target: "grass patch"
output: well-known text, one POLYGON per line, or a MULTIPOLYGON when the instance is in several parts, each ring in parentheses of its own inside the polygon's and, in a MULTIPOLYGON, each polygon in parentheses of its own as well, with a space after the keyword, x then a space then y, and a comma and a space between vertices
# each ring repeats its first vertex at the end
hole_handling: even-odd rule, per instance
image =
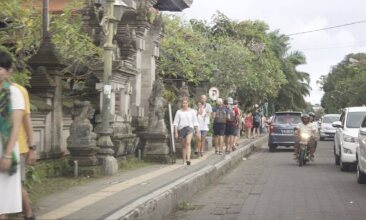
POLYGON ((195 206, 193 206, 189 203, 185 201, 181 202, 178 206, 178 210, 181 211, 186 211, 184 212, 196 209, 193 207, 195 206))
MULTIPOLYGON (((93 172, 92 171, 93 175, 86 176, 82 176, 75 178, 73 176, 73 168, 66 163, 66 159, 59 159, 61 160, 44 161, 40 162, 34 167, 28 167, 27 172, 27 181, 24 183, 30 194, 30 198, 33 204, 37 203, 41 199, 50 195, 64 191, 73 187, 84 185, 92 182, 96 180, 111 177, 101 175, 100 172, 93 172)), ((119 162, 119 173, 120 173, 148 166, 154 164, 138 160, 136 157, 132 156, 120 161, 119 162)), ((99 167, 95 167, 94 169, 99 169, 99 167)))

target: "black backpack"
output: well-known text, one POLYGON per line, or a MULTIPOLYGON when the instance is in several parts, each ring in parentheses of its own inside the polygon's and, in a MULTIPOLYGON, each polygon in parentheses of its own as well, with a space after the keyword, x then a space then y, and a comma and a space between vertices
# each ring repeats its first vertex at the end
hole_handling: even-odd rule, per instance
POLYGON ((234 109, 230 108, 229 110, 228 108, 228 121, 231 122, 236 122, 236 115, 234 109))
POLYGON ((215 117, 214 121, 217 123, 226 123, 227 118, 228 118, 226 109, 223 107, 218 107, 215 113, 215 117))
POLYGON ((253 119, 254 122, 256 123, 260 123, 261 119, 261 117, 259 113, 255 113, 253 119))

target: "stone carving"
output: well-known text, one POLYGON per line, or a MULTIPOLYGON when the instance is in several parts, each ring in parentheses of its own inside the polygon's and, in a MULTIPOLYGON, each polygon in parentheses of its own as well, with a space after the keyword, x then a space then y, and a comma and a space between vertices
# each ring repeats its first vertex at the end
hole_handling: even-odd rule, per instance
POLYGON ((72 165, 74 160, 79 160, 78 164, 81 166, 87 166, 96 165, 97 161, 96 154, 98 149, 96 146, 96 135, 93 131, 93 127, 89 120, 94 116, 95 111, 91 106, 90 102, 86 101, 83 102, 79 101, 75 101, 74 106, 72 110, 73 121, 70 128, 70 135, 67 139, 68 150, 69 150, 71 154, 70 163, 72 165))
POLYGON ((152 93, 148 100, 149 102, 149 117, 148 132, 159 133, 164 133, 164 135, 167 131, 164 119, 165 111, 165 101, 163 96, 164 86, 163 82, 160 80, 156 80, 154 83, 152 93))
POLYGON ((139 5, 136 11, 137 12, 136 19, 136 20, 143 21, 148 21, 149 8, 151 7, 151 3, 145 0, 142 0, 139 5))
POLYGON ((179 99, 179 103, 180 103, 183 97, 190 97, 189 88, 185 83, 184 81, 182 85, 182 86, 179 90, 178 95, 179 99))

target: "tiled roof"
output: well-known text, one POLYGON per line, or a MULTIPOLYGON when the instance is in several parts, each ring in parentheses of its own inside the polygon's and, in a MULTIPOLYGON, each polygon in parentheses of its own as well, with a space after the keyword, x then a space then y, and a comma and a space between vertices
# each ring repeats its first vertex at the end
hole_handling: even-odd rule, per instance
POLYGON ((50 67, 55 69, 59 68, 63 68, 66 66, 61 63, 61 62, 56 52, 55 46, 52 42, 50 37, 48 36, 43 40, 37 53, 28 60, 28 64, 34 68, 36 68, 40 66, 50 67))
POLYGON ((190 7, 193 1, 194 0, 158 0, 158 2, 153 6, 160 11, 182 11, 185 9, 190 7))

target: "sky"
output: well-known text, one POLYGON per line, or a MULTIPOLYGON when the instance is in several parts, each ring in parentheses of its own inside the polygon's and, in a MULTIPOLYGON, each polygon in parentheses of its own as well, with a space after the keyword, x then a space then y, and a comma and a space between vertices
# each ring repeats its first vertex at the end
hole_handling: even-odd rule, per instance
MULTIPOLYGON (((289 34, 335 26, 366 20, 366 16, 365 12, 366 4, 366 0, 270 0, 193 0, 192 6, 179 15, 186 19, 192 19, 192 18, 211 21, 212 15, 219 11, 223 13, 231 19, 239 21, 246 20, 261 20, 265 22, 269 25, 271 31, 279 29, 281 34, 289 34)), ((313 104, 320 104, 321 98, 323 94, 317 82, 322 75, 326 75, 330 72, 331 68, 341 62, 348 53, 366 53, 366 22, 363 23, 305 34, 292 36, 290 42, 291 50, 297 50, 303 52, 307 59, 307 64, 299 66, 298 70, 310 73, 312 90, 310 95, 305 99, 313 104)))

